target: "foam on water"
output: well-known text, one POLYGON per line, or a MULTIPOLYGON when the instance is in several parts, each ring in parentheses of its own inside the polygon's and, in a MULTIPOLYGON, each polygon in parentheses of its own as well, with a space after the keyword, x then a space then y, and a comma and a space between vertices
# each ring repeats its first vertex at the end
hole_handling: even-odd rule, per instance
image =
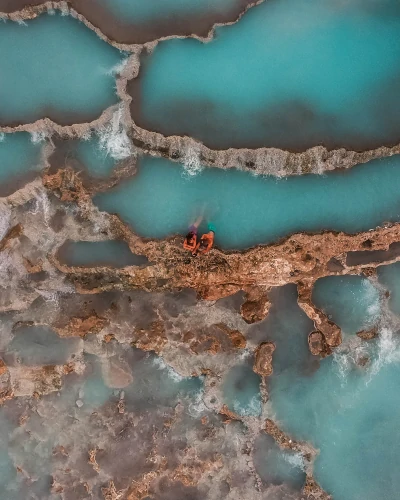
POLYGON ((261 413, 260 376, 253 372, 250 362, 233 367, 226 375, 223 382, 223 399, 225 404, 236 413, 243 416, 260 416, 261 413))
POLYGON ((109 191, 95 197, 94 202, 100 209, 119 214, 141 237, 162 238, 175 233, 185 234, 189 225, 200 213, 204 213, 204 223, 200 230, 206 229, 208 221, 216 226, 216 244, 225 248, 243 248, 262 243, 268 243, 292 233, 303 231, 340 230, 350 233, 370 229, 385 221, 395 221, 400 219, 400 205, 398 199, 400 187, 400 156, 395 156, 385 159, 372 161, 345 171, 332 172, 323 177, 316 175, 293 176, 283 180, 270 177, 256 177, 248 173, 236 170, 204 169, 197 175, 189 178, 183 166, 165 159, 145 156, 138 161, 137 174, 109 191))
POLYGON ((380 292, 369 280, 360 276, 333 276, 319 279, 316 283, 313 290, 312 299, 315 305, 322 310, 337 324, 341 327, 344 334, 353 334, 364 329, 372 328, 378 320, 381 311, 380 302, 380 292))
POLYGON ((385 266, 379 266, 377 269, 378 279, 381 284, 390 291, 389 305, 390 309, 397 315, 400 316, 400 262, 385 266))
POLYGON ((400 131, 400 94, 398 80, 400 65, 400 7, 397 0, 357 0, 321 2, 317 0, 281 0, 272 2, 267 1, 248 11, 237 24, 216 29, 216 39, 207 45, 192 39, 175 39, 161 42, 144 62, 138 82, 131 81, 132 92, 140 91, 142 101, 140 109, 134 101, 131 109, 136 122, 145 128, 169 135, 186 135, 197 138, 214 149, 269 146, 293 150, 302 150, 322 143, 331 148, 343 146, 357 150, 378 147, 384 143, 398 143, 400 131))
POLYGON ((272 437, 263 433, 255 440, 254 462, 256 470, 264 483, 269 484, 280 485, 284 484, 295 490, 300 490, 305 481, 304 465, 302 457, 300 455, 281 450, 275 442, 272 437))
POLYGON ((13 22, 8 22, 0 29, 0 45, 1 51, 0 64, 2 68, 2 84, 0 88, 0 98, 2 105, 0 112, 0 121, 7 124, 31 122, 46 116, 62 124, 93 120, 99 116, 103 109, 119 101, 114 89, 115 83, 114 76, 108 72, 119 63, 123 57, 119 51, 101 40, 89 29, 75 19, 58 15, 51 16, 43 14, 21 26, 13 22), (18 72, 23 66, 24 70, 23 78, 18 72))
POLYGON ((107 123, 97 131, 99 139, 99 146, 101 150, 105 151, 106 154, 116 160, 121 160, 130 156, 135 152, 131 141, 127 134, 126 128, 123 123, 123 109, 121 106, 113 115, 111 121, 107 123))
MULTIPOLYGON (((379 338, 366 343, 357 337, 350 337, 335 351, 334 355, 321 361, 313 370, 304 370, 311 357, 302 347, 306 341, 310 328, 300 323, 291 315, 285 328, 292 329, 292 337, 286 338, 286 329, 281 327, 279 322, 273 321, 276 346, 274 357, 274 373, 269 379, 269 389, 271 412, 279 425, 296 439, 308 440, 320 451, 314 466, 315 477, 322 487, 336 498, 347 500, 361 499, 374 500, 384 491, 386 500, 396 500, 400 486, 396 465, 400 457, 397 445, 399 434, 397 422, 398 407, 400 403, 398 388, 400 381, 400 347, 398 338, 390 324, 379 327, 379 338), (275 370, 278 355, 283 359, 292 356, 293 352, 297 353, 297 362, 286 362, 284 371, 275 370)), ((285 316, 285 310, 275 313, 285 316)))

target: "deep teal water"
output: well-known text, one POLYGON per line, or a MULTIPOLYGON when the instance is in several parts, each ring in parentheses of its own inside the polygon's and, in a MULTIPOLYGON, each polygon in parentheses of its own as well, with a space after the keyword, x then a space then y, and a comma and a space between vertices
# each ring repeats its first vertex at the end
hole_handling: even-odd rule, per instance
POLYGON ((374 500, 382 495, 387 500, 397 499, 400 486, 397 470, 397 463, 400 457, 397 443, 399 436, 398 420, 400 371, 400 354, 398 341, 390 330, 382 330, 380 339, 363 345, 362 353, 371 359, 366 367, 356 366, 354 353, 346 349, 340 350, 334 355, 316 364, 307 349, 307 337, 311 327, 310 322, 300 320, 305 315, 300 310, 296 311, 294 287, 286 287, 275 293, 271 317, 266 320, 263 327, 257 326, 258 331, 264 331, 265 338, 274 339, 277 345, 274 355, 274 374, 269 379, 271 412, 282 428, 298 439, 308 440, 320 451, 315 464, 315 476, 323 488, 340 500, 374 500))
POLYGON ((120 241, 111 241, 91 242, 82 241, 78 242, 67 242, 60 250, 59 258, 64 263, 70 266, 82 266, 86 267, 107 266, 122 268, 128 266, 139 266, 148 264, 148 259, 144 256, 132 254, 127 243, 120 241))
POLYGON ((100 148, 97 138, 91 138, 90 140, 84 141, 74 141, 74 155, 78 160, 84 164, 91 176, 96 177, 106 177, 111 174, 116 164, 116 160, 103 149, 100 148))
POLYGON ((359 276, 333 276, 319 279, 313 289, 312 299, 315 305, 320 308, 337 324, 341 327, 343 335, 350 334, 354 334, 361 330, 371 328, 376 324, 379 319, 380 313, 380 294, 377 288, 372 285, 370 281, 359 276))
POLYGON ((262 480, 266 483, 278 485, 286 484, 296 490, 300 490, 305 481, 306 475, 302 468, 302 461, 301 457, 291 452, 284 452, 280 449, 271 436, 267 435, 266 433, 262 433, 255 442, 254 461, 256 469, 262 480))
POLYGON ((20 178, 26 174, 40 169, 40 153, 41 147, 39 143, 34 144, 31 139, 31 135, 27 133, 22 132, 14 134, 0 134, 0 195, 10 194, 8 186, 12 186, 20 178))
POLYGON ((205 169, 195 177, 187 176, 181 166, 165 159, 145 157, 140 160, 136 176, 119 184, 116 188, 96 196, 93 201, 102 210, 119 214, 140 235, 153 238, 162 238, 175 233, 185 234, 188 226, 203 211, 205 222, 213 222, 216 227, 216 244, 225 248, 243 248, 262 243, 268 243, 295 232, 329 229, 353 233, 375 227, 384 221, 395 221, 400 219, 400 156, 385 159, 372 161, 346 171, 329 173, 325 176, 313 175, 295 176, 279 180, 272 177, 258 177, 236 170, 205 169))
POLYGON ((246 13, 238 24, 217 29, 215 41, 207 44, 191 39, 166 41, 159 44, 142 69, 139 86, 142 99, 140 111, 135 100, 131 110, 140 124, 168 135, 177 134, 194 136, 213 148, 273 146, 297 151, 324 142, 328 147, 345 146, 352 149, 366 149, 390 142, 398 142, 400 135, 400 97, 399 82, 400 60, 400 5, 397 0, 348 0, 332 0, 323 2, 316 0, 280 0, 266 2, 246 13))
POLYGON ((118 101, 115 89, 115 76, 112 71, 121 61, 123 56, 119 51, 101 40, 93 32, 78 21, 69 16, 53 15, 43 15, 23 25, 8 21, 0 27, 0 65, 2 69, 0 91, 0 122, 9 124, 17 122, 30 122, 47 116, 61 123, 75 123, 98 117, 104 109, 118 101))

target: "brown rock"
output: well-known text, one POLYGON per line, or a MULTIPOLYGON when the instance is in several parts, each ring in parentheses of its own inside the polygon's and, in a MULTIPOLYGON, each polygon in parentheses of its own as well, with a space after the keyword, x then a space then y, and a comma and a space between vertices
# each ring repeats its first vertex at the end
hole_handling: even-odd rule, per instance
POLYGON ((53 191, 62 201, 71 202, 89 202, 89 195, 85 189, 81 180, 76 172, 72 168, 68 167, 67 168, 58 170, 57 174, 51 175, 47 174, 43 176, 43 185, 48 189, 53 191))
POLYGON ((241 417, 234 412, 229 409, 227 405, 223 405, 219 411, 219 414, 223 416, 223 423, 227 424, 231 422, 233 420, 237 421, 241 421, 242 419, 241 417))
POLYGON ((28 273, 32 274, 40 272, 43 270, 43 262, 40 260, 39 259, 37 263, 32 263, 29 259, 25 258, 23 258, 23 264, 28 273))
POLYGON ((326 342, 325 337, 322 332, 317 330, 310 333, 308 337, 308 343, 310 351, 313 355, 318 356, 325 356, 331 353, 330 349, 326 342))
POLYGON ((307 475, 306 482, 303 488, 303 492, 309 500, 330 500, 333 498, 325 492, 318 484, 313 477, 314 476, 307 475))
POLYGON ((357 332, 357 336, 364 340, 370 340, 376 337, 378 334, 377 328, 374 328, 370 330, 364 330, 357 332))
POLYGON ((260 344, 257 348, 255 352, 255 361, 253 367, 253 371, 261 376, 269 376, 273 373, 272 360, 272 356, 275 349, 275 344, 272 342, 265 342, 260 344))
POLYGON ((4 249, 8 247, 10 241, 18 237, 22 234, 23 228, 21 224, 17 224, 11 228, 0 242, 0 252, 4 250, 4 249))
POLYGON ((0 376, 1 376, 7 373, 7 367, 2 359, 0 357, 0 376))
POLYGON ((168 339, 167 339, 164 326, 162 321, 158 320, 151 323, 150 327, 147 329, 142 329, 135 333, 136 339, 131 343, 136 347, 142 350, 147 351, 153 351, 160 354, 168 339))
POLYGON ((295 441, 294 441, 282 431, 278 427, 275 422, 270 419, 266 419, 265 424, 265 429, 264 427, 265 432, 273 437, 276 442, 281 448, 294 450, 295 451, 300 451, 301 449, 300 445, 295 441))
POLYGON ((266 291, 257 287, 253 287, 247 291, 246 297, 246 301, 242 304, 241 309, 241 315, 246 322, 250 324, 261 321, 266 317, 269 311, 271 305, 267 295, 266 291))
POLYGON ((247 343, 246 339, 242 333, 240 331, 236 330, 232 330, 222 323, 219 323, 215 325, 215 326, 224 332, 229 338, 232 343, 233 347, 237 349, 243 349, 245 348, 247 343))
POLYGON ((58 334, 62 337, 69 337, 78 336, 83 337, 89 334, 97 334, 108 324, 108 320, 104 318, 100 317, 93 311, 89 316, 83 318, 79 317, 75 317, 70 320, 64 327, 54 327, 58 334))

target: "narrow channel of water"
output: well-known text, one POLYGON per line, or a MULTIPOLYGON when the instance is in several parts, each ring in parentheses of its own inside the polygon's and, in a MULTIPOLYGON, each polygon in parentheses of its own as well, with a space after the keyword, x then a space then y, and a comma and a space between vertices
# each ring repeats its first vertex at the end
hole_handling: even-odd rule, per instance
POLYGON ((400 155, 385 159, 372 161, 345 171, 329 173, 325 176, 313 175, 294 176, 284 179, 269 177, 259 177, 237 170, 205 169, 195 177, 187 176, 182 166, 165 159, 145 157, 138 161, 138 174, 107 192, 95 196, 94 202, 102 210, 119 214, 141 236, 153 238, 163 238, 175 233, 185 234, 190 223, 203 213, 205 221, 200 229, 206 229, 206 223, 212 222, 216 228, 216 242, 220 247, 241 249, 262 243, 269 243, 295 232, 306 231, 314 232, 328 229, 352 233, 373 228, 385 221, 396 221, 400 219, 400 155))

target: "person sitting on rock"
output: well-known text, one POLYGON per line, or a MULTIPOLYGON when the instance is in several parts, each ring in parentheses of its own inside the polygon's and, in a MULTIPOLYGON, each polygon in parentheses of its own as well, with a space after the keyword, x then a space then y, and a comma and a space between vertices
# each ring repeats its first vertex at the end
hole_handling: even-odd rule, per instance
POLYGON ((214 226, 211 224, 208 225, 209 232, 202 235, 199 242, 198 242, 194 251, 191 255, 195 256, 199 254, 203 255, 210 251, 212 247, 214 242, 215 230, 214 226))
POLYGON ((200 217, 189 227, 189 231, 186 236, 183 243, 183 248, 192 252, 192 254, 195 250, 198 242, 197 243, 197 238, 198 228, 202 220, 202 217, 200 217))

